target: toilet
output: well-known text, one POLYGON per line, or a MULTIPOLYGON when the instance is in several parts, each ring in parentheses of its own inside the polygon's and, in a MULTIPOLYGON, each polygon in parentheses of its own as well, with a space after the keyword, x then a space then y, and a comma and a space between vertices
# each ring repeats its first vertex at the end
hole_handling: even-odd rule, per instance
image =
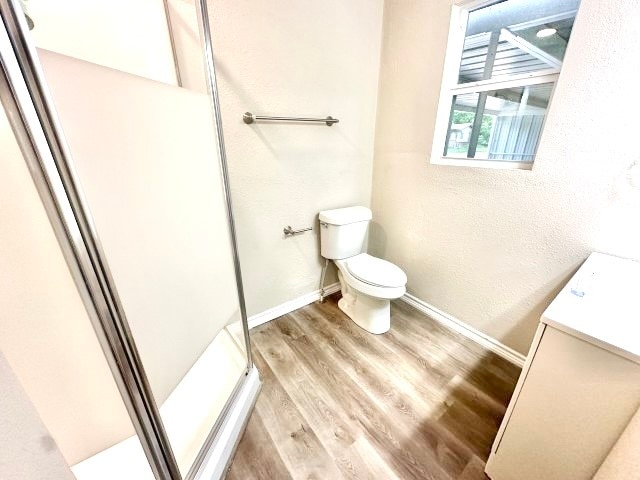
POLYGON ((372 210, 361 206, 350 207, 323 211, 319 213, 321 237, 321 257, 332 260, 337 266, 342 295, 338 303, 339 308, 360 327, 374 334, 386 333, 390 327, 390 300, 398 298, 405 294, 407 277, 403 270, 392 263, 367 254, 365 245, 369 223, 372 218, 372 210))

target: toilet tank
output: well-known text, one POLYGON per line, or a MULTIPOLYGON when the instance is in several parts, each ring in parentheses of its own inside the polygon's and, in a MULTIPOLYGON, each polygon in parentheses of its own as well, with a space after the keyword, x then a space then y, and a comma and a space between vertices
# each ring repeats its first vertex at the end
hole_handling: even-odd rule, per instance
POLYGON ((368 224, 372 217, 372 211, 366 207, 357 206, 323 211, 319 213, 321 240, 321 254, 324 258, 331 259, 340 259, 347 258, 362 253, 366 250, 365 246, 368 224))

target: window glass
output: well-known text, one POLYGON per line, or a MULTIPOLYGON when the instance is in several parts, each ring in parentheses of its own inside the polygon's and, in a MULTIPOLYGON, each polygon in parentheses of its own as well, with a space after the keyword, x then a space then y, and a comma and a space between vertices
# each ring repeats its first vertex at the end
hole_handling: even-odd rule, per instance
POLYGON ((568 41, 571 34, 579 0, 508 0, 470 12, 466 30, 464 46, 459 70, 458 83, 465 83, 503 77, 511 75, 554 70, 559 71, 566 51, 568 41))
POLYGON ((454 6, 452 10, 454 24, 457 19, 465 23, 458 29, 452 29, 443 78, 443 93, 440 100, 432 156, 433 163, 469 166, 468 160, 484 160, 478 166, 530 169, 541 137, 553 90, 560 74, 579 5, 580 0, 504 0, 479 8, 454 6), (490 165, 486 161, 496 161, 499 165, 490 165))
POLYGON ((554 83, 543 84, 502 89, 492 91, 459 95, 453 96, 452 111, 450 117, 444 155, 451 157, 470 158, 507 161, 531 162, 535 154, 554 83), (482 111, 482 119, 476 123, 476 116, 482 111))

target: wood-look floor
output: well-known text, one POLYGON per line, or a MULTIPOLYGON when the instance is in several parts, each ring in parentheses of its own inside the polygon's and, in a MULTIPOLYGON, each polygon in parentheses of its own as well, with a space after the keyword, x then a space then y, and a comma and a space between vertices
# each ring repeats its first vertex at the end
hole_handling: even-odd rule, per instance
POLYGON ((338 293, 323 304, 315 303, 252 330, 254 359, 263 379, 263 388, 227 476, 231 480, 259 480, 299 479, 312 480, 369 479, 394 480, 417 479, 486 479, 483 470, 493 440, 518 377, 520 369, 446 328, 401 302, 392 302, 392 329, 384 335, 372 335, 356 326, 337 307, 338 293))

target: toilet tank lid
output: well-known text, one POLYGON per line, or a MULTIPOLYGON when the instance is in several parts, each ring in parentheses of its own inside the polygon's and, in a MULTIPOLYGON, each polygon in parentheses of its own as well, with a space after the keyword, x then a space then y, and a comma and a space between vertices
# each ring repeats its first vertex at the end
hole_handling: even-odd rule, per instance
POLYGON ((349 207, 323 211, 319 213, 319 220, 322 222, 333 225, 344 225, 357 222, 368 221, 372 219, 372 213, 370 209, 362 206, 356 206, 352 207, 349 207))

